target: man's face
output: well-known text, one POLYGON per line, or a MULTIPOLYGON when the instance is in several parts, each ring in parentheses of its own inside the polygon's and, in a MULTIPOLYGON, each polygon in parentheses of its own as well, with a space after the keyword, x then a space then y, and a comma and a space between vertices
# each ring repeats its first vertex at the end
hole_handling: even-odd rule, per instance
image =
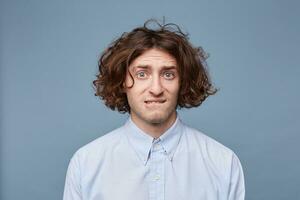
POLYGON ((146 51, 132 62, 129 67, 129 70, 134 80, 134 83, 129 73, 127 71, 125 82, 127 98, 130 108, 131 117, 138 125, 142 125, 146 123, 149 125, 158 125, 168 124, 171 120, 176 118, 176 110, 179 88, 180 87, 179 82, 178 66, 175 58, 166 52, 156 49, 151 49, 146 51))

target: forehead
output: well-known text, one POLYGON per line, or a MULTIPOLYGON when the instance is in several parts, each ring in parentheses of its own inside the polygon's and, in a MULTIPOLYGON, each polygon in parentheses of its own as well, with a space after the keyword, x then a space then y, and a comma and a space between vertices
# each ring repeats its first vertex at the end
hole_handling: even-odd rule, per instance
POLYGON ((148 67, 170 67, 172 66, 177 67, 177 64, 176 60, 173 56, 166 52, 158 49, 150 49, 148 50, 147 50, 141 55, 134 59, 132 63, 131 63, 129 67, 150 66, 148 67))

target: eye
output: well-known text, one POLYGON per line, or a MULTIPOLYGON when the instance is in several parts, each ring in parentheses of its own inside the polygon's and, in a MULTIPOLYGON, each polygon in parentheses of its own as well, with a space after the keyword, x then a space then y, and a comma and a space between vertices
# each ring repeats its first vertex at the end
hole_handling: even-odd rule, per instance
POLYGON ((169 80, 171 80, 175 78, 175 73, 174 72, 170 72, 168 71, 163 73, 163 77, 169 80))
POLYGON ((148 76, 147 75, 145 71, 140 71, 136 73, 136 77, 140 79, 144 79, 148 76))

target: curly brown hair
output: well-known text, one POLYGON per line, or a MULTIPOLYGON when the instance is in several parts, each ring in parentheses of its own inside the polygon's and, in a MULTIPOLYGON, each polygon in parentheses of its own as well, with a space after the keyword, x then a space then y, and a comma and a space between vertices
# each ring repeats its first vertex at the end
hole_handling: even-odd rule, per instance
POLYGON ((124 91, 124 82, 126 75, 126 71, 133 60, 148 50, 154 48, 165 51, 175 58, 179 66, 180 86, 178 97, 177 107, 181 107, 189 108, 198 106, 210 95, 216 94, 217 90, 212 86, 207 69, 206 60, 208 56, 201 47, 194 47, 189 41, 188 34, 182 32, 178 25, 172 23, 160 24, 157 20, 151 19, 146 21, 142 27, 138 27, 128 33, 124 32, 119 38, 112 42, 106 50, 102 53, 98 62, 99 72, 96 76, 98 78, 92 82, 96 91, 95 96, 99 96, 106 103, 104 104, 113 110, 117 109, 121 113, 130 112, 130 108, 128 103, 126 94, 124 91), (155 29, 148 26, 152 23, 158 25, 155 29))

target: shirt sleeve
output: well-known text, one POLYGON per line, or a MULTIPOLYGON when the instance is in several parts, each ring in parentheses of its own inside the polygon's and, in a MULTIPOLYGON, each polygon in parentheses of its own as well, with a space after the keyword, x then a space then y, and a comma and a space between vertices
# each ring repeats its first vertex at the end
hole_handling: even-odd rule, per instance
POLYGON ((240 162, 238 158, 234 153, 233 155, 231 169, 230 183, 229 188, 228 200, 244 200, 245 198, 245 187, 243 170, 240 162))
POLYGON ((80 183, 80 171, 78 159, 77 155, 75 153, 71 159, 67 170, 65 184, 63 198, 63 200, 82 200, 81 188, 80 183))

